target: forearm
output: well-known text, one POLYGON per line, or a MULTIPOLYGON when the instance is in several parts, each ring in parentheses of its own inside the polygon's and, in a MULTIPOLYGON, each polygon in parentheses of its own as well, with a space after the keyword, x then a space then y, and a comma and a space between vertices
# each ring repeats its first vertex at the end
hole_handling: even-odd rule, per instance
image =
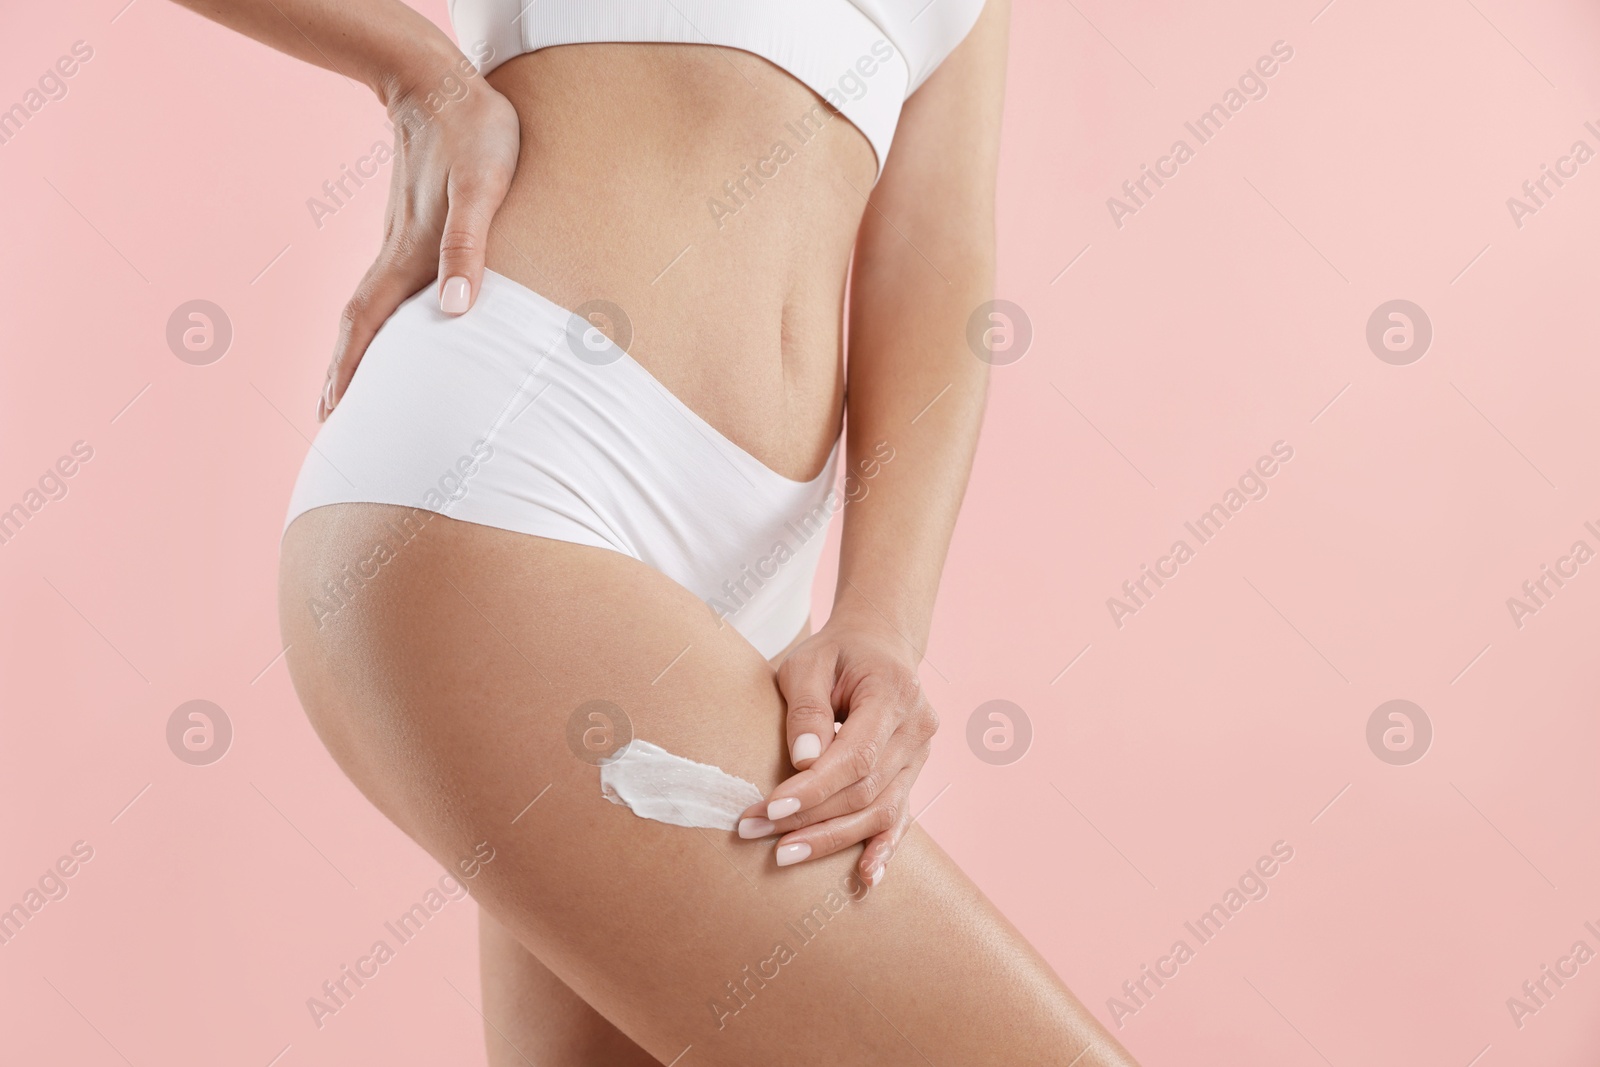
POLYGON ((921 655, 925 648, 937 587, 973 460, 987 387, 988 366, 968 344, 967 321, 992 296, 996 261, 994 211, 1009 7, 1005 0, 989 0, 967 38, 903 106, 891 151, 864 213, 852 267, 847 391, 850 472, 858 477, 881 441, 895 456, 845 510, 836 617, 886 621, 921 655))
POLYGON ((399 0, 173 0, 199 14, 294 57, 368 85, 386 107, 421 86, 437 84, 454 72, 461 75, 464 58, 448 37, 428 19, 399 0))
POLYGON ((967 347, 966 328, 970 312, 991 295, 993 271, 992 242, 973 241, 951 256, 941 275, 930 268, 908 277, 894 257, 874 257, 869 238, 858 255, 852 287, 848 397, 848 455, 850 475, 844 517, 836 611, 890 623, 921 654, 925 647, 938 584, 974 456, 987 387, 987 366, 967 347))

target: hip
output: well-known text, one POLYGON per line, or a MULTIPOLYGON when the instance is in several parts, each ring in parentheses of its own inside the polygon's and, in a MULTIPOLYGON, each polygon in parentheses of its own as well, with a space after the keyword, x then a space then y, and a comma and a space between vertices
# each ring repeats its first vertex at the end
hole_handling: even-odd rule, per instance
POLYGON ((284 529, 309 510, 344 503, 390 504, 417 512, 377 537, 372 556, 327 577, 335 584, 365 581, 434 515, 623 553, 651 566, 691 591, 770 658, 792 640, 809 614, 811 582, 833 515, 845 503, 834 483, 838 452, 837 425, 823 468, 808 480, 790 479, 766 465, 701 418, 586 318, 490 270, 474 309, 456 318, 439 312, 430 286, 401 306, 375 337, 344 399, 320 430, 296 483, 284 529))

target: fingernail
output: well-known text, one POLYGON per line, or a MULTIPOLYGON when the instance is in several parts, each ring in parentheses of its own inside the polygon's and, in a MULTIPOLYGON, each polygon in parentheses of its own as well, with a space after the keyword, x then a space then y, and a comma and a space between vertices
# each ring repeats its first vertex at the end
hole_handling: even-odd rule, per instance
POLYGON ((798 798, 788 797, 770 802, 767 809, 768 819, 775 821, 791 815, 800 810, 801 802, 798 798))
POLYGON ((470 287, 468 279, 463 276, 455 276, 446 280, 441 291, 440 300, 441 311, 450 314, 459 314, 465 312, 468 308, 470 296, 470 287))
POLYGON ((776 828, 771 820, 754 817, 741 819, 738 825, 738 835, 744 839, 757 839, 771 835, 776 828))
POLYGON ((779 846, 776 850, 776 862, 779 867, 795 864, 808 858, 812 851, 810 845, 802 842, 779 846))
POLYGON ((869 882, 871 886, 876 887, 881 881, 886 871, 886 864, 877 867, 869 877, 869 882))
POLYGON ((792 750, 792 763, 797 764, 803 760, 816 759, 821 753, 821 744, 819 736, 813 733, 805 733, 796 738, 792 750))
POLYGON ((323 405, 326 411, 331 412, 334 406, 333 397, 334 380, 330 377, 326 382, 322 397, 323 405))

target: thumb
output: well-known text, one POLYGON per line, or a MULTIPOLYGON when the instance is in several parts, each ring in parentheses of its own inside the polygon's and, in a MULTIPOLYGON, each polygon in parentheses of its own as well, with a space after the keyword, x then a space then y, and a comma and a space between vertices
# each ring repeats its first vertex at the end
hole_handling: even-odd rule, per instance
POLYGON ((778 672, 778 686, 787 706, 786 719, 787 744, 792 764, 798 771, 808 768, 833 741, 835 734, 835 715, 832 697, 835 680, 836 657, 832 655, 791 655, 781 665, 778 672))
POLYGON ((470 308, 481 288, 489 226, 507 190, 498 183, 483 179, 461 176, 453 170, 447 182, 448 208, 440 244, 439 267, 440 288, 439 297, 441 310, 448 314, 462 314, 470 308))

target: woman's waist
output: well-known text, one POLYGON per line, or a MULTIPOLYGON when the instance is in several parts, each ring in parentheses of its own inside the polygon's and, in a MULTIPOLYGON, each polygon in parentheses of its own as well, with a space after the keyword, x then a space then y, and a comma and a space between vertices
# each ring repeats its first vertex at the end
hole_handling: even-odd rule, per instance
POLYGON ((705 420, 774 468, 801 479, 821 466, 836 435, 842 400, 843 281, 873 170, 873 155, 858 131, 837 117, 790 131, 787 117, 819 102, 805 87, 754 56, 686 46, 580 45, 519 57, 495 71, 490 80, 511 100, 523 122, 522 152, 513 184, 495 220, 488 251, 488 266, 590 320, 705 420))
POLYGON ((376 335, 345 398, 322 428, 301 475, 291 516, 319 504, 351 500, 392 503, 455 514, 469 488, 480 511, 513 512, 528 506, 557 515, 593 514, 595 530, 616 534, 612 546, 629 552, 636 543, 686 531, 714 515, 733 546, 771 548, 771 532, 789 521, 805 529, 837 508, 833 495, 837 451, 831 451, 822 469, 804 481, 788 478, 730 441, 666 390, 647 370, 571 312, 490 269, 473 310, 462 316, 445 315, 427 289, 404 302, 376 335))

